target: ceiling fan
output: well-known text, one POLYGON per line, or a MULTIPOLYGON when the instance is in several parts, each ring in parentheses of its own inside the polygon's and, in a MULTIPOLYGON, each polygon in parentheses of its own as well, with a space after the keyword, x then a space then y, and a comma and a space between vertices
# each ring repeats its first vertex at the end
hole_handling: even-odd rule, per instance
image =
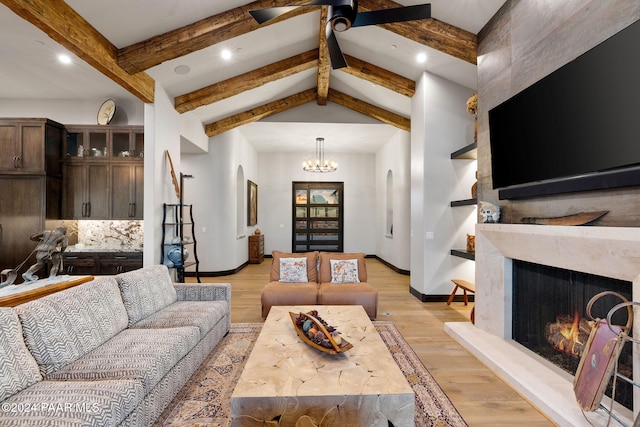
POLYGON ((298 7, 311 6, 329 6, 326 30, 326 39, 333 70, 348 66, 341 50, 334 32, 343 32, 352 27, 357 27, 389 23, 424 19, 431 18, 431 4, 426 4, 378 10, 372 11, 358 12, 358 0, 313 0, 299 6, 279 6, 248 11, 256 21, 261 24, 278 17, 298 7))

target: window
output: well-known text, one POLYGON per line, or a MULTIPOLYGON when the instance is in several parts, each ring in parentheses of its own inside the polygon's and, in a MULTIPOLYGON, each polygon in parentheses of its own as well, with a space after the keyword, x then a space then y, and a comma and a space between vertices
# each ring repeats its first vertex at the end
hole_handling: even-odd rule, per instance
POLYGON ((329 182, 293 182, 293 222, 292 242, 293 252, 322 251, 328 251, 343 252, 343 183, 329 182))

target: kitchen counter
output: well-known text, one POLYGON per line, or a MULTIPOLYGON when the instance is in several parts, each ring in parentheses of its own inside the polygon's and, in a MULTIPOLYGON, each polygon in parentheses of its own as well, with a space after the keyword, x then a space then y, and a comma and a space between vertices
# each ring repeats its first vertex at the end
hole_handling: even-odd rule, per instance
POLYGON ((75 275, 106 275, 117 274, 141 268, 143 264, 143 249, 137 249, 126 248, 118 249, 109 249, 85 246, 81 248, 73 247, 64 252, 62 257, 63 261, 64 273, 75 275))
POLYGON ((92 246, 84 246, 77 249, 75 245, 74 246, 70 246, 66 249, 65 253, 85 253, 83 252, 92 253, 98 252, 105 253, 126 253, 130 252, 137 253, 142 253, 144 248, 104 248, 92 246))

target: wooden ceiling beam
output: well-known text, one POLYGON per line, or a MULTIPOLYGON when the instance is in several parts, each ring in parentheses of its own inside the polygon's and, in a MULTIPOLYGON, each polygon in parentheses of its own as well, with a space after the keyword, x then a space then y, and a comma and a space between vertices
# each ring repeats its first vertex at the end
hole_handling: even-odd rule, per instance
POLYGON ((408 132, 410 132, 410 119, 368 103, 335 90, 329 88, 328 100, 365 115, 408 132))
POLYGON ((208 86, 183 95, 177 96, 174 101, 175 109, 180 113, 190 111, 202 106, 207 105, 274 81, 300 72, 318 66, 318 49, 314 49, 309 51, 277 62, 226 80, 208 86))
MULTIPOLYGON (((393 32, 401 36, 442 52, 472 64, 477 64, 477 36, 470 32, 438 20, 434 18, 423 20, 419 20, 379 25, 383 28, 393 32)), ((359 0, 358 7, 358 11, 368 11, 389 8, 400 7, 404 6, 389 0, 359 0)))
POLYGON ((318 62, 317 85, 318 92, 317 95, 317 104, 322 106, 326 105, 329 87, 331 68, 331 64, 326 39, 326 29, 328 14, 328 7, 324 6, 321 9, 321 13, 319 31, 319 51, 318 62))
POLYGON ((416 86, 415 81, 404 77, 382 68, 345 54, 345 58, 349 67, 339 69, 342 71, 380 86, 401 94, 408 97, 412 97, 415 93, 416 86))
MULTIPOLYGON (((257 121, 270 116, 313 101, 317 95, 317 88, 313 88, 263 105, 252 109, 217 121, 209 124, 205 125, 205 132, 207 136, 212 137, 240 126, 257 121)), ((328 95, 328 101, 333 102, 403 130, 410 132, 410 120, 404 117, 329 88, 328 95)))
POLYGON ((290 109, 313 101, 317 95, 317 89, 313 88, 263 105, 241 113, 239 113, 212 123, 205 125, 205 132, 207 136, 211 137, 248 123, 254 122, 270 116, 290 109))
POLYGON ((286 19, 316 10, 316 7, 300 7, 260 26, 249 14, 249 10, 265 8, 276 6, 293 6, 303 4, 308 0, 258 0, 243 6, 237 7, 163 34, 158 35, 118 50, 118 62, 122 68, 130 73, 134 73, 145 70, 165 62, 222 42, 265 26, 280 22, 286 19))
POLYGON ((51 38, 86 62, 94 68, 124 88, 145 103, 154 103, 154 81, 147 73, 139 72, 131 75, 118 65, 117 56, 117 48, 74 10, 61 0, 32 0, 28 1, 14 0, 0 0, 0 2, 24 19, 44 32, 51 38))

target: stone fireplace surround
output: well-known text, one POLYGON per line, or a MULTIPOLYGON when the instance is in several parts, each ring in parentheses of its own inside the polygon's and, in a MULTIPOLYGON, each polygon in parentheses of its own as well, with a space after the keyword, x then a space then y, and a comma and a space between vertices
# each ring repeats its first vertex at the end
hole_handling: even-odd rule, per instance
MULTIPOLYGON (((575 400, 572 383, 574 377, 511 339, 512 296, 511 275, 511 258, 609 277, 631 281, 633 300, 640 302, 640 228, 604 227, 583 226, 577 227, 512 224, 477 224, 476 229, 476 272, 475 325, 468 323, 445 323, 445 331, 552 420, 562 426, 589 426, 575 400)), ((617 404, 613 412, 629 425, 633 424, 633 413, 617 404)), ((640 376, 640 355, 633 348, 634 380, 638 383, 640 376)), ((601 411, 586 414, 597 425, 606 425, 606 415, 601 411)), ((634 406, 636 414, 640 405, 640 389, 636 387, 634 391, 634 406)), ((634 329, 634 337, 638 337, 637 330, 640 324, 637 319, 634 329)), ((603 402, 608 406, 610 400, 606 396, 603 402)), ((636 309, 636 320, 640 314, 636 309)), ((612 421, 612 426, 620 425, 612 421)))

